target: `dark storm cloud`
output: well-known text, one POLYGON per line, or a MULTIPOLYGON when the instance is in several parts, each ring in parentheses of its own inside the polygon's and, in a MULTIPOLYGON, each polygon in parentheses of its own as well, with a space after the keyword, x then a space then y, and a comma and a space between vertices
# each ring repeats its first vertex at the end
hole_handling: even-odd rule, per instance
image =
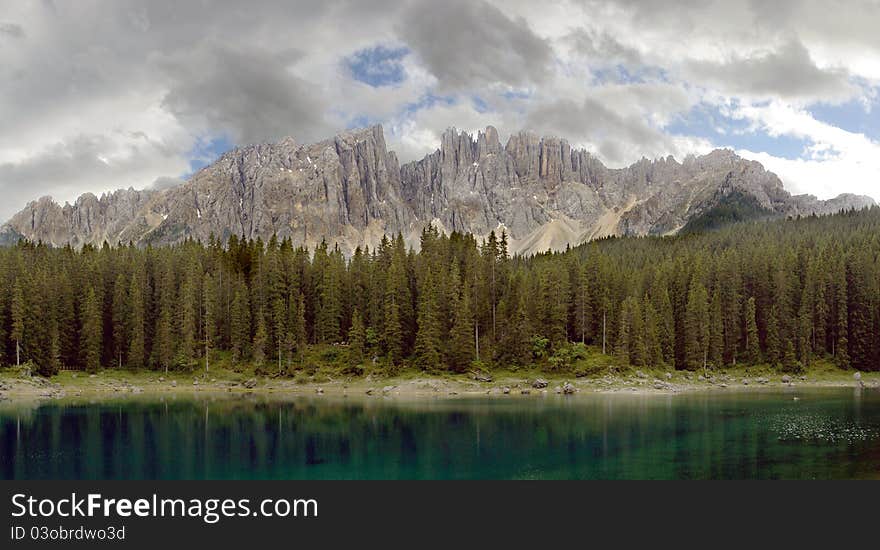
POLYGON ((0 22, 0 35, 4 35, 13 38, 24 38, 25 34, 24 30, 22 26, 14 23, 0 22))
POLYGON ((643 63, 641 52, 636 49, 623 43, 607 32, 603 31, 595 31, 584 29, 577 29, 566 36, 564 40, 572 46, 576 53, 585 58, 586 63, 606 65, 611 64, 621 64, 627 66, 637 66, 643 63))
POLYGON ((452 89, 498 83, 517 86, 540 81, 549 73, 552 60, 551 49, 547 41, 534 33, 523 19, 509 17, 498 8, 480 0, 452 0, 441 2, 424 1, 415 3, 405 12, 396 26, 397 34, 423 61, 428 70, 438 79, 441 88, 452 89))
POLYGON ((665 148, 669 149, 671 144, 665 135, 649 123, 642 114, 630 110, 626 111, 612 107, 595 98, 588 98, 582 102, 563 99, 542 105, 531 112, 526 120, 528 128, 544 134, 552 134, 567 138, 575 142, 590 142, 598 148, 598 152, 609 162, 613 164, 625 163, 633 151, 645 154, 665 148))
POLYGON ((721 63, 700 61, 691 61, 686 64, 685 72, 694 82, 719 88, 735 95, 766 96, 792 99, 822 97, 846 99, 857 91, 850 82, 847 71, 833 68, 823 69, 816 66, 808 51, 800 42, 792 41, 775 51, 769 51, 751 56, 738 56, 721 63))
POLYGON ((170 78, 170 90, 164 99, 164 105, 183 122, 210 129, 218 133, 228 132, 241 143, 276 140, 295 131, 298 139, 318 139, 333 129, 325 122, 324 115, 329 106, 323 102, 318 88, 293 74, 289 69, 302 55, 294 50, 267 51, 255 48, 234 50, 219 44, 211 44, 191 52, 162 59, 159 64, 170 78))
POLYGON ((4 199, 4 204, 17 204, 19 207, 36 198, 50 193, 56 196, 77 189, 88 190, 89 183, 95 181, 117 181, 119 188, 141 169, 137 152, 123 161, 103 159, 103 154, 108 148, 113 146, 112 139, 104 136, 81 135, 54 144, 19 162, 0 163, 0 194, 4 199))

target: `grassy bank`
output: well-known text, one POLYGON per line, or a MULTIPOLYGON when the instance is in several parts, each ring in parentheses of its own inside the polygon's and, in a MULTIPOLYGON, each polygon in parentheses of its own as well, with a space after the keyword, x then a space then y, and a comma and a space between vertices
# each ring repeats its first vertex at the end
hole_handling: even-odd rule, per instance
POLYGON ((539 368, 496 369, 488 373, 432 373, 404 367, 391 374, 379 368, 355 372, 344 366, 321 364, 285 376, 266 368, 232 366, 230 362, 221 358, 207 370, 161 372, 146 370, 107 369, 91 374, 80 371, 64 371, 50 378, 31 376, 22 367, 0 369, 0 399, 38 399, 80 396, 95 397, 131 394, 193 394, 211 392, 238 393, 321 394, 339 394, 384 396, 527 395, 560 392, 565 384, 570 384, 576 393, 618 392, 641 393, 675 393, 693 391, 739 391, 781 386, 852 387, 880 388, 880 373, 859 373, 840 370, 828 361, 818 361, 799 374, 785 374, 767 366, 734 368, 691 372, 660 369, 655 370, 613 366, 604 358, 592 358, 586 364, 581 363, 563 372, 552 372, 539 368))

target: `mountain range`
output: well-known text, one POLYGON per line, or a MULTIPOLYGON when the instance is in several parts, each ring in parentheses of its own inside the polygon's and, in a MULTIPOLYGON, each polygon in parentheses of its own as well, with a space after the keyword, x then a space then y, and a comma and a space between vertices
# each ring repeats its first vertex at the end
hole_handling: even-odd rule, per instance
POLYGON ((178 186, 161 189, 123 189, 97 197, 89 192, 63 207, 48 196, 31 202, 0 228, 0 244, 12 244, 22 237, 56 246, 128 242, 140 245, 168 245, 190 238, 206 241, 213 235, 224 240, 233 234, 249 238, 290 237, 295 245, 313 246, 324 239, 350 253, 356 246, 375 246, 384 234, 402 234, 408 243, 416 246, 422 229, 431 223, 443 231, 469 232, 483 237, 493 230, 507 232, 511 252, 525 254, 579 244, 592 239, 612 235, 663 235, 676 233, 693 220, 710 214, 730 197, 746 198, 766 217, 837 213, 840 209, 863 208, 875 204, 870 197, 846 194, 824 201, 810 195, 790 195, 776 175, 724 148, 699 156, 687 156, 681 163, 672 157, 641 160, 625 168, 609 168, 587 150, 572 148, 566 140, 524 132, 514 133, 502 146, 497 129, 490 126, 475 135, 450 129, 443 133, 439 149, 421 159, 401 165, 395 153, 387 150, 381 125, 345 132, 318 143, 301 145, 289 137, 273 144, 250 145, 230 150, 178 186))

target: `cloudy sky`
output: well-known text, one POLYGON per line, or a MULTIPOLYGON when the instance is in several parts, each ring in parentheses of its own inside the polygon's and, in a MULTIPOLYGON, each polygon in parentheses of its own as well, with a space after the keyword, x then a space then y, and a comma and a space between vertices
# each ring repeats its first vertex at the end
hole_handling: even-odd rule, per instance
POLYGON ((452 126, 471 131, 493 124, 505 135, 522 128, 561 136, 598 154, 609 166, 623 166, 641 158, 705 152, 715 147, 729 147, 777 172, 792 192, 808 192, 825 199, 845 190, 880 198, 880 6, 876 1, 661 1, 405 0, 190 1, 0 0, 0 219, 6 219, 29 200, 48 194, 64 202, 86 191, 173 184, 233 145, 276 140, 289 134, 302 143, 325 138, 342 129, 382 122, 390 146, 406 161, 435 149, 442 129, 452 126))

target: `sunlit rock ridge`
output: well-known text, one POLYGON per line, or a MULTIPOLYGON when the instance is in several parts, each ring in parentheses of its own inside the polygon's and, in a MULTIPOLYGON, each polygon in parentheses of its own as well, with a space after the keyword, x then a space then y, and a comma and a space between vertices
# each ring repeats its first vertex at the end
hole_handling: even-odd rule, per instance
POLYGON ((206 241, 213 235, 224 240, 233 234, 249 238, 290 237, 295 245, 313 246, 323 239, 350 253, 357 246, 375 246, 384 234, 402 234, 409 244, 417 246, 422 229, 431 224, 446 232, 459 231, 484 236, 493 230, 507 232, 511 252, 524 254, 566 247, 608 235, 658 235, 675 233, 693 217, 709 211, 733 191, 750 196, 765 210, 780 216, 822 214, 874 205, 870 197, 845 194, 824 202, 809 195, 790 195, 776 175, 728 150, 717 150, 699 157, 644 159, 622 169, 607 168, 598 158, 583 149, 573 149, 566 140, 519 131, 502 144, 493 126, 473 135, 450 128, 442 136, 439 148, 420 160, 401 165, 394 152, 387 150, 381 125, 347 132, 317 143, 303 145, 288 137, 275 144, 250 145, 229 151, 177 187, 155 190, 123 189, 97 197, 89 192, 63 207, 47 196, 32 202, 0 228, 0 243, 12 244, 22 237, 56 246, 128 242, 140 245, 168 245, 190 238, 206 241))

